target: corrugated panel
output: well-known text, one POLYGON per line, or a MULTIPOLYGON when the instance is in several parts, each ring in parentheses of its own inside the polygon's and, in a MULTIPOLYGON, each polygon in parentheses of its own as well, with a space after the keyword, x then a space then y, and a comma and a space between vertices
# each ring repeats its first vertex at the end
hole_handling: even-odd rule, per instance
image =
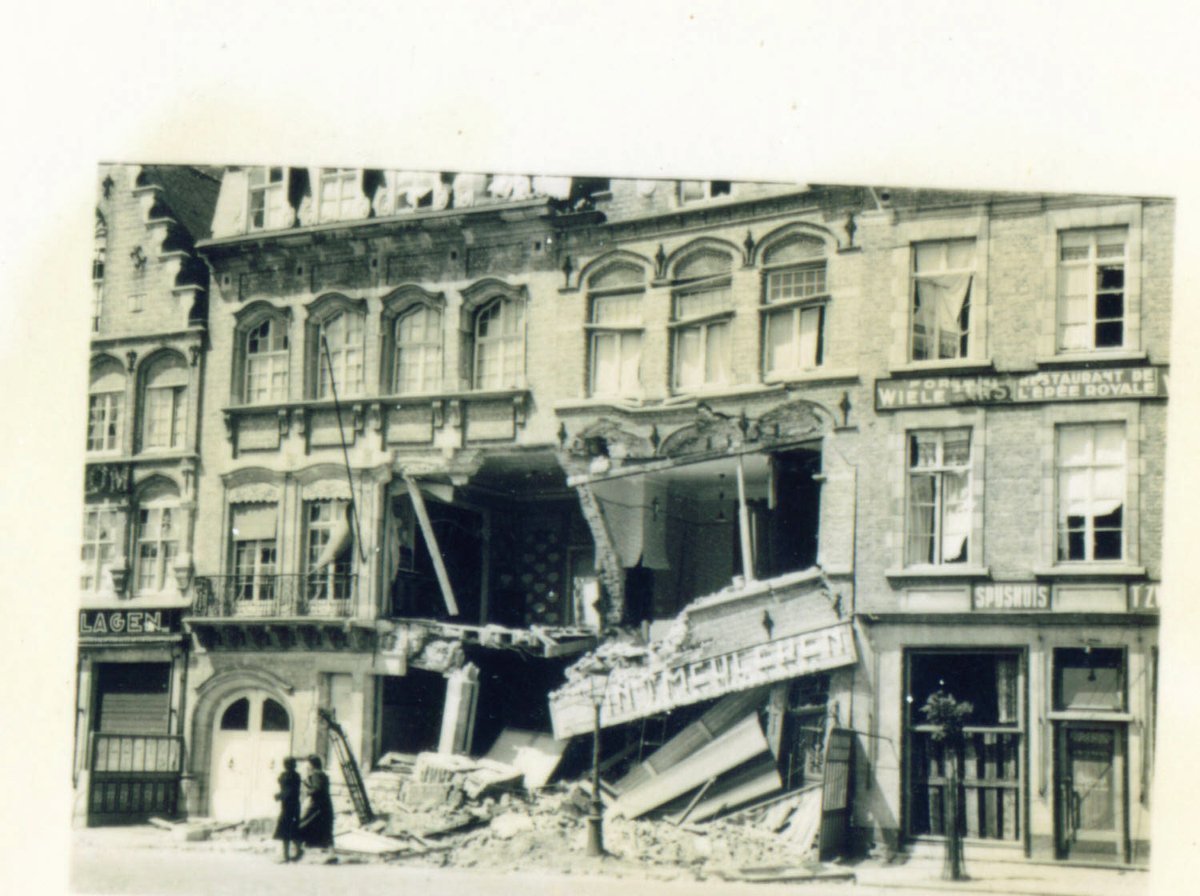
POLYGON ((170 663, 135 663, 130 664, 104 664, 99 668, 97 678, 97 718, 96 730, 102 733, 168 734, 170 663))

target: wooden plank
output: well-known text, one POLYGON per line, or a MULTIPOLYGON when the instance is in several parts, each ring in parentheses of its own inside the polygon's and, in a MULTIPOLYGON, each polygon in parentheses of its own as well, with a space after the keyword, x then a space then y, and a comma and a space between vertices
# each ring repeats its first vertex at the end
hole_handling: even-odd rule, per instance
POLYGON ((753 709, 757 708, 766 696, 766 688, 756 688, 747 691, 730 694, 720 700, 697 720, 673 736, 649 757, 613 785, 618 794, 635 789, 654 777, 677 764, 726 731, 753 709))
POLYGON ((782 781, 773 758, 768 752, 762 759, 741 772, 720 783, 710 796, 695 807, 690 817, 692 821, 700 822, 764 796, 782 788, 782 781))
POLYGON ((1017 821, 1017 791, 1007 789, 1002 792, 1001 801, 1002 828, 1001 835, 1003 839, 1009 841, 1016 840, 1018 836, 1017 821))
POLYGON ((712 777, 717 777, 762 753, 768 752, 768 746, 758 721, 757 713, 751 713, 729 730, 662 773, 632 789, 624 791, 614 805, 615 813, 634 819, 686 793, 712 777))
POLYGON ((943 786, 936 786, 930 785, 928 789, 929 818, 928 823, 930 833, 939 836, 944 835, 945 829, 944 825, 945 811, 942 798, 944 790, 943 786))
POLYGON ((965 795, 965 820, 966 824, 965 828, 966 836, 971 837, 980 837, 979 789, 975 787, 967 787, 965 795))
POLYGON ((450 616, 457 616, 459 611, 436 537, 430 521, 420 487, 412 477, 406 473, 402 476, 408 487, 408 491, 434 566, 436 576, 450 616))
POLYGON ((688 818, 694 810, 699 802, 704 796, 715 782, 718 779, 714 777, 709 779, 697 792, 681 815, 668 819, 676 826, 683 824, 688 818))
POLYGON ((984 815, 985 837, 996 838, 1000 837, 999 826, 998 803, 999 795, 997 788, 983 788, 984 815))

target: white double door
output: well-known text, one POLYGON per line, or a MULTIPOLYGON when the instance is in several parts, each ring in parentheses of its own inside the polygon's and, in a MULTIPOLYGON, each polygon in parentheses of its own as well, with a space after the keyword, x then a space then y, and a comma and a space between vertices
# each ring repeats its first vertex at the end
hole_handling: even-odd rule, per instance
POLYGON ((231 821, 272 817, 278 813, 278 803, 275 799, 284 758, 290 755, 292 727, 289 713, 283 705, 264 692, 250 691, 234 696, 218 714, 213 737, 210 815, 216 820, 231 821))

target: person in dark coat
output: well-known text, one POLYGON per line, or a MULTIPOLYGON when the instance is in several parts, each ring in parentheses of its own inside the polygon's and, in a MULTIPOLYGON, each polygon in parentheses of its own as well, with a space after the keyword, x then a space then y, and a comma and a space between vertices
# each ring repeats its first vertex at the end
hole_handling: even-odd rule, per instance
POLYGON ((320 848, 331 848, 333 844, 333 832, 334 816, 330 790, 329 778, 323 770, 321 758, 313 754, 306 759, 309 767, 303 782, 303 805, 299 823, 300 839, 306 846, 320 848))
POLYGON ((279 790, 275 797, 280 803, 280 810, 273 838, 283 842, 283 862, 292 861, 291 845, 295 846, 294 858, 298 860, 302 854, 299 829, 301 780, 296 770, 296 760, 290 756, 283 760, 284 770, 278 778, 279 790))

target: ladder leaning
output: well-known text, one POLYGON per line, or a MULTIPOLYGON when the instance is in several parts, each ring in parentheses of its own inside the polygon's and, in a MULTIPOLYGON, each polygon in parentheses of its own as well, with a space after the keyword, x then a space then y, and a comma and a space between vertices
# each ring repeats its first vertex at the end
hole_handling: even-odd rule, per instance
POLYGON ((318 712, 319 718, 329 729, 333 736, 333 745, 360 824, 367 824, 376 818, 370 804, 365 785, 358 766, 344 732, 340 725, 329 711, 319 707, 318 712))

